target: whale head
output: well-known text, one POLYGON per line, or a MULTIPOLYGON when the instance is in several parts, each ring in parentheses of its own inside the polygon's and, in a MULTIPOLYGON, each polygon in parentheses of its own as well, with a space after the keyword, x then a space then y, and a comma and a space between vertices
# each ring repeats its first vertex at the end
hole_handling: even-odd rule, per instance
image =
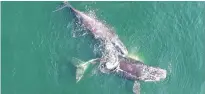
POLYGON ((164 80, 166 78, 167 72, 167 71, 158 67, 155 67, 145 66, 144 65, 143 70, 141 73, 141 77, 140 75, 139 79, 145 81, 146 82, 150 82, 164 80))

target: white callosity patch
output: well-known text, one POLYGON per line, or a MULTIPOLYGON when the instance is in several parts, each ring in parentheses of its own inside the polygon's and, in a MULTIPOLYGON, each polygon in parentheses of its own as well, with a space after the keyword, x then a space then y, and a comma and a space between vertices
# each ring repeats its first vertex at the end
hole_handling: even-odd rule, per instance
POLYGON ((166 74, 167 74, 166 70, 160 69, 162 68, 158 68, 145 66, 144 65, 143 70, 140 77, 138 78, 141 80, 143 80, 147 82, 150 81, 159 81, 166 78, 166 74))
POLYGON ((103 59, 106 63, 106 68, 108 69, 112 69, 116 67, 117 67, 118 63, 119 65, 118 58, 118 53, 115 48, 111 42, 107 41, 108 42, 104 43, 104 49, 102 59, 103 57, 103 59))

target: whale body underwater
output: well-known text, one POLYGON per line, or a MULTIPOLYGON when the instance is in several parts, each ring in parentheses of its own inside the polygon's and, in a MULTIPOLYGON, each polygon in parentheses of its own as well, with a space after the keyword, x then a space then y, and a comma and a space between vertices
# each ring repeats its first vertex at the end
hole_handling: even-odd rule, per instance
POLYGON ((104 51, 109 53, 104 54, 106 55, 99 58, 93 59, 85 62, 80 60, 74 57, 72 61, 77 68, 76 73, 76 82, 79 82, 82 78, 86 70, 90 64, 99 64, 99 69, 102 73, 106 73, 117 74, 121 77, 125 78, 129 80, 134 80, 133 91, 136 94, 140 94, 140 83, 137 81, 153 82, 162 80, 166 78, 167 72, 167 71, 158 67, 150 66, 145 64, 140 60, 138 60, 129 56, 128 53, 127 49, 116 34, 112 31, 105 25, 98 20, 94 18, 91 17, 85 13, 82 12, 74 8, 67 2, 63 2, 63 7, 60 8, 56 10, 56 11, 60 10, 64 8, 69 8, 69 9, 75 16, 78 20, 82 27, 84 27, 90 31, 91 33, 95 38, 96 39, 101 41, 101 42, 104 46, 104 51), (109 59, 112 57, 113 54, 116 59, 117 57, 116 61, 110 63, 109 59), (115 49, 110 49, 109 50, 110 46, 115 49), (114 52, 112 51, 115 50, 114 52))

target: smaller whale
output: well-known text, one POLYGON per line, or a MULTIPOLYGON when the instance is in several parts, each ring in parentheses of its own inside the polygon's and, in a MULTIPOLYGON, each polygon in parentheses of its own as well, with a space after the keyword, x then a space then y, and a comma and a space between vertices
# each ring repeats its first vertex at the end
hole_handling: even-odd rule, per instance
POLYGON ((119 65, 113 69, 110 69, 106 68, 110 66, 105 62, 106 63, 101 63, 101 69, 106 70, 112 73, 113 72, 119 74, 121 76, 127 78, 125 79, 134 80, 141 80, 147 82, 160 81, 161 79, 165 79, 166 77, 166 70, 162 69, 158 67, 155 67, 144 64, 142 61, 137 60, 130 57, 120 57, 119 61, 119 65))
POLYGON ((64 8, 69 8, 69 9, 74 15, 77 19, 79 24, 83 27, 89 30, 91 33, 95 38, 95 39, 99 39, 100 40, 104 43, 107 43, 105 42, 109 41, 114 45, 116 49, 119 53, 120 55, 125 56, 128 54, 127 48, 124 45, 119 38, 114 32, 113 29, 111 29, 106 25, 102 23, 102 22, 95 18, 88 15, 87 14, 80 11, 74 8, 66 1, 64 1, 62 7, 52 12, 54 12, 58 11, 64 8))

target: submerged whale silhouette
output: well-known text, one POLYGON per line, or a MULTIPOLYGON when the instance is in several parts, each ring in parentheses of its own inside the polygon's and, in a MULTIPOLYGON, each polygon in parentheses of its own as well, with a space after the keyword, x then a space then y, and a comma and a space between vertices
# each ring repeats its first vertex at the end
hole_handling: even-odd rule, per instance
MULTIPOLYGON (((103 57, 90 60, 86 62, 80 60, 76 58, 73 58, 72 63, 77 67, 76 74, 76 80, 77 82, 80 81, 89 65, 92 64, 98 64, 95 62, 99 62, 99 69, 104 73, 116 73, 125 78, 130 80, 134 80, 135 82, 133 87, 133 91, 135 94, 139 94, 140 92, 140 84, 138 81, 138 80, 147 81, 159 81, 166 78, 166 74, 167 74, 166 70, 162 69, 158 67, 149 66, 143 63, 142 61, 129 57, 128 52, 126 48, 122 42, 120 40, 117 35, 113 32, 105 25, 98 20, 89 16, 84 13, 77 10, 71 6, 68 2, 64 2, 64 6, 56 11, 66 7, 70 9, 72 13, 74 13, 78 20, 79 22, 80 20, 81 25, 90 31, 94 35, 95 39, 98 39, 104 41, 104 45, 106 45, 106 42, 113 44, 113 45, 116 49, 118 51, 122 54, 120 55, 113 53, 116 57, 116 54, 118 59, 116 62, 114 67, 109 68, 110 65, 109 64, 103 57)), ((105 51, 110 52, 113 50, 111 49, 105 49, 105 51)), ((113 54, 111 53, 106 55, 108 55, 108 56, 113 54)))

